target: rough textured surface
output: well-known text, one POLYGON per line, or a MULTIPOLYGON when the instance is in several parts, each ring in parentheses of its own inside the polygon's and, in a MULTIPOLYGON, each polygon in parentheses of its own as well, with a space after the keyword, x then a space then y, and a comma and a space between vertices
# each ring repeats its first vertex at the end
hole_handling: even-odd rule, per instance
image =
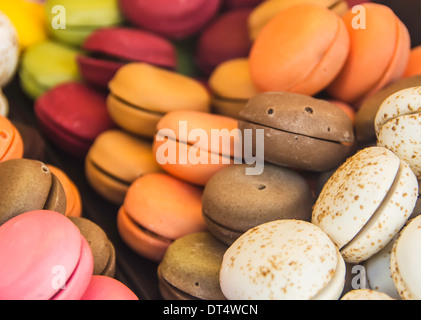
MULTIPOLYGON (((227 168, 214 175, 205 187, 203 195, 203 213, 206 218, 222 228, 234 231, 240 235, 251 228, 270 221, 284 219, 311 220, 311 211, 314 200, 305 179, 297 173, 287 168, 266 164, 263 174, 256 176, 246 175, 247 165, 235 165, 227 168)), ((237 238, 231 238, 230 245, 237 238)), ((214 235, 220 239, 218 234, 214 235)))
MULTIPOLYGON (((227 247, 207 232, 202 232, 185 236, 172 243, 166 252, 164 257, 159 267, 161 276, 160 281, 168 282, 171 286, 175 288, 174 291, 180 291, 199 299, 210 300, 224 300, 225 298, 221 291, 219 281, 219 272, 223 257, 227 247)), ((163 294, 164 298, 168 295, 163 294)))
POLYGON ((18 65, 19 55, 19 44, 17 32, 12 23, 6 15, 0 12, 0 88, 3 87, 10 82, 16 71, 18 65))
POLYGON ((345 269, 343 261, 336 247, 325 233, 316 226, 308 222, 292 220, 278 220, 261 225, 248 231, 237 240, 225 253, 221 268, 220 277, 221 288, 225 296, 230 300, 243 299, 279 299, 283 300, 312 299, 323 293, 323 289, 327 290, 322 298, 329 299, 338 299, 343 289, 345 276, 345 269), (339 281, 334 281, 337 276, 339 281))

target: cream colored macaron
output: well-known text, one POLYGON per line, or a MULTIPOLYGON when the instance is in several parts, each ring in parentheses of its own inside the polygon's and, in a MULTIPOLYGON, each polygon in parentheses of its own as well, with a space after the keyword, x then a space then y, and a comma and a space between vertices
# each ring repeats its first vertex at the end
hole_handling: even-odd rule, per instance
POLYGON ((344 288, 346 269, 344 261, 337 248, 327 235, 318 227, 308 222, 293 220, 275 220, 250 229, 230 246, 224 255, 220 273, 220 281, 221 289, 225 297, 230 300, 338 300, 344 288))
POLYGON ((421 176, 421 86, 404 89, 393 94, 384 101, 380 107, 376 116, 375 123, 375 129, 378 140, 377 145, 388 148, 409 164, 411 168, 419 180, 421 176))
POLYGON ((342 300, 395 300, 384 293, 369 289, 360 289, 356 290, 353 290, 349 292, 340 299, 342 300))
POLYGON ((9 110, 9 106, 8 101, 6 97, 3 93, 1 89, 0 90, 0 115, 6 117, 8 116, 9 110))
POLYGON ((369 147, 358 152, 344 163, 332 176, 325 185, 314 206, 312 216, 312 222, 326 232, 339 248, 347 263, 359 263, 368 259, 387 245, 405 224, 414 210, 418 195, 418 181, 407 163, 403 161, 388 149, 379 147, 369 147))
POLYGON ((421 262, 421 252, 420 248, 421 244, 421 216, 418 217, 410 221, 400 233, 396 241, 395 241, 391 255, 390 266, 392 277, 399 294, 403 300, 421 300, 421 280, 420 276, 421 262))

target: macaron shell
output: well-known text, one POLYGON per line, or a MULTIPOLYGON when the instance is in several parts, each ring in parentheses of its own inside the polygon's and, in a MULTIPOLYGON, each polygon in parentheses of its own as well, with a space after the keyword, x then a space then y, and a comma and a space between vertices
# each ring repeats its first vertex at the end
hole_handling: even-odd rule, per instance
POLYGON ((394 182, 382 203, 361 231, 345 247, 341 249, 341 253, 347 262, 351 262, 357 263, 365 261, 386 246, 392 239, 395 234, 403 227, 410 216, 415 206, 418 196, 418 183, 416 178, 410 168, 406 163, 402 162, 394 182))
POLYGON ((396 177, 400 167, 401 160, 390 151, 384 148, 373 147, 362 150, 347 160, 333 175, 325 185, 313 209, 312 218, 312 222, 326 232, 340 249, 352 240, 369 221, 386 197, 396 177))
POLYGON ((351 47, 348 58, 344 67, 338 76, 327 90, 335 99, 350 103, 363 99, 372 94, 378 91, 391 82, 400 78, 403 74, 409 57, 410 47, 410 40, 408 31, 392 10, 385 6, 372 3, 362 3, 369 28, 354 28, 353 25, 356 14, 350 10, 343 18, 351 38, 351 47))
POLYGON ((11 121, 16 128, 20 135, 22 139, 23 147, 23 153, 22 158, 37 160, 41 161, 45 161, 46 157, 46 145, 45 140, 42 134, 35 125, 26 124, 22 122, 18 121, 11 121))
POLYGON ((394 283, 399 294, 404 300, 417 300, 421 299, 421 284, 418 271, 420 267, 421 258, 418 244, 421 242, 421 232, 419 231, 421 227, 421 217, 417 217, 409 222, 409 223, 401 232, 393 247, 390 263, 391 272, 394 283))
MULTIPOLYGON (((281 220, 267 223, 254 228, 248 231, 235 242, 225 253, 221 267, 220 278, 221 288, 225 296, 230 300, 243 299, 271 299, 310 300, 317 296, 333 279, 339 263, 338 250, 325 233, 316 226, 307 222, 290 220, 281 220)), ((329 297, 335 299, 340 297, 329 297)))
POLYGON ((139 225, 135 223, 125 211, 124 207, 121 207, 118 212, 117 219, 117 227, 120 235, 123 240, 133 251, 142 256, 153 261, 160 262, 169 245, 171 244, 171 240, 163 237, 158 237, 149 232, 145 232, 144 228, 139 228, 139 225))
POLYGON ((311 95, 315 94, 329 85, 339 73, 345 62, 349 51, 349 36, 342 20, 334 13, 328 9, 318 5, 306 4, 298 4, 282 11, 266 25, 254 43, 249 57, 252 79, 259 91, 287 91, 311 95))
POLYGON ((210 99, 209 94, 202 84, 191 78, 180 74, 157 67, 143 63, 129 63, 121 68, 109 84, 111 94, 128 103, 139 108, 148 110, 153 112, 164 113, 174 110, 184 110, 209 111, 210 99), (163 96, 161 92, 167 92, 163 96))
POLYGON ((127 192, 124 204, 124 208, 128 215, 137 223, 145 228, 166 238, 171 239, 176 239, 185 234, 206 229, 202 216, 202 204, 201 202, 202 192, 200 188, 196 187, 165 174, 158 173, 146 175, 136 180, 131 186, 127 192))
POLYGON ((417 75, 421 75, 421 45, 416 47, 411 50, 408 63, 403 78, 410 77, 417 75))
POLYGON ((3 94, 2 90, 0 88, 0 115, 4 117, 7 117, 9 113, 9 105, 7 97, 3 94))
POLYGON ((0 162, 8 161, 9 160, 22 158, 24 149, 22 138, 20 134, 14 125, 6 118, 0 115, 0 162))
POLYGON ((82 201, 80 193, 77 187, 74 183, 65 172, 60 169, 56 167, 51 165, 47 165, 50 170, 59 180, 63 188, 66 195, 66 211, 65 215, 69 217, 80 217, 82 214, 82 201))
POLYGON ((51 283, 57 283, 58 276, 62 276, 64 281, 69 279, 78 263, 81 251, 81 236, 77 227, 61 214, 50 211, 32 211, 20 215, 8 221, 0 227, 0 254, 2 263, 0 267, 1 271, 0 298, 7 300, 30 300, 49 299, 58 291, 51 283), (52 271, 54 266, 60 266, 60 271, 66 273, 56 274, 52 271))
POLYGON ((76 59, 79 69, 79 71, 83 79, 84 79, 91 84, 100 88, 107 88, 110 81, 115 75, 119 68, 121 68, 125 64, 120 62, 102 60, 81 55, 78 55, 76 59))
POLYGON ((0 87, 4 87, 10 82, 14 75, 18 66, 19 62, 19 43, 17 31, 12 22, 3 12, 0 12, 0 23, 1 21, 0 36, 1 34, 0 41, 1 45, 0 49, 2 53, 0 61, 0 87))
POLYGON ((54 295, 51 300, 79 300, 85 292, 89 284, 93 274, 94 262, 92 254, 91 249, 86 239, 81 235, 81 249, 80 258, 78 263, 76 267, 71 276, 66 283, 63 289, 60 289, 59 292, 54 295))
POLYGON ((341 300, 348 301, 356 300, 367 301, 372 300, 376 301, 385 300, 395 300, 384 293, 368 289, 360 289, 356 290, 353 290, 344 295, 341 299, 341 300))
POLYGON ((87 289, 81 298, 81 300, 139 300, 137 296, 125 285, 121 282, 117 280, 110 277, 94 275, 90 281, 87 289))

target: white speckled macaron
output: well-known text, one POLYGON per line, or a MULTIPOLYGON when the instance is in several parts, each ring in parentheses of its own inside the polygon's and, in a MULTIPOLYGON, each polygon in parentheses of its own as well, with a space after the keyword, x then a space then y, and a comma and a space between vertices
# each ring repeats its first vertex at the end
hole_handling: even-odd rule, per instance
POLYGON ((394 299, 399 300, 400 298, 395 286, 391 275, 390 266, 390 260, 391 254, 395 238, 389 244, 368 260, 364 263, 368 285, 370 289, 387 294, 389 296, 394 299))
POLYGON ((325 185, 317 200, 312 213, 312 222, 329 235, 332 240, 339 248, 346 262, 351 263, 359 263, 367 260, 387 245, 406 223, 413 211, 418 197, 418 181, 407 163, 401 160, 390 150, 380 147, 369 147, 358 152, 344 163, 332 176, 325 185))
POLYGON ((359 290, 354 290, 349 292, 342 297, 341 300, 345 300, 349 301, 350 300, 372 300, 376 301, 383 300, 396 300, 384 293, 369 289, 357 289, 359 290))
POLYGON ((339 300, 344 287, 346 268, 345 263, 337 248, 325 233, 318 227, 308 222, 296 220, 276 220, 258 226, 247 231, 230 246, 224 256, 220 272, 220 283, 224 296, 230 300, 339 300))
POLYGON ((377 145, 390 149, 402 159, 408 163, 419 180, 421 176, 421 87, 412 87, 397 92, 386 99, 379 108, 375 121, 375 128, 378 140, 377 145))
POLYGON ((10 82, 16 71, 18 65, 19 59, 19 44, 18 35, 16 30, 14 26, 8 17, 4 13, 0 12, 0 87, 3 87, 10 82))
POLYGON ((400 233, 399 236, 395 242, 391 253, 390 266, 392 276, 396 289, 403 300, 421 300, 421 279, 420 275, 421 265, 421 216, 418 216, 409 222, 400 233))
POLYGON ((9 106, 7 98, 4 95, 1 89, 0 90, 0 115, 6 117, 7 117, 9 112, 9 106))

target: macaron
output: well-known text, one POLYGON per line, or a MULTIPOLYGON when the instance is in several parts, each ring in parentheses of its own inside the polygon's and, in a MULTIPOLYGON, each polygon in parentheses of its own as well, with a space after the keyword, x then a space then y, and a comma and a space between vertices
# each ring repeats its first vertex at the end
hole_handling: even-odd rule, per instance
POLYGON ((179 74, 179 73, 144 63, 129 63, 118 70, 116 74, 109 84, 110 92, 107 101, 108 111, 113 120, 122 128, 134 134, 152 138, 156 131, 157 122, 167 113, 174 110, 189 110, 209 112, 210 108, 210 94, 202 84, 193 78, 179 74))
POLYGON ((0 60, 0 88, 6 86, 11 80, 14 76, 18 67, 19 61, 19 44, 18 35, 16 29, 11 21, 4 13, 0 11, 0 42, 1 44, 0 49, 2 53, 0 60))
POLYGON ((252 10, 251 8, 241 8, 224 12, 217 16, 203 31, 198 38, 195 59, 196 64, 198 68, 205 76, 209 76, 218 65, 225 61, 237 58, 247 58, 249 54, 251 46, 251 42, 248 35, 247 22, 249 16, 252 10))
POLYGON ((263 1, 254 9, 249 18, 248 23, 249 35, 252 40, 256 39, 265 25, 279 13, 283 10, 297 4, 304 3, 318 4, 323 6, 331 10, 341 16, 345 14, 348 10, 348 3, 344 0, 275 0, 270 1, 263 1))
POLYGON ((8 261, 0 265, 0 299, 5 300, 79 300, 87 288, 92 276, 93 260, 89 245, 77 228, 68 218, 54 211, 40 210, 24 213, 8 221, 0 227, 0 253, 1 261, 8 261))
POLYGON ((227 250, 227 246, 220 242, 208 232, 199 232, 184 236, 174 241, 167 249, 164 256, 157 269, 159 289, 162 296, 165 300, 226 300, 220 288, 219 279, 219 273, 225 251, 227 250))
POLYGON ((418 275, 421 257, 419 253, 419 245, 421 238, 421 216, 418 217, 411 220, 409 222, 401 231, 393 246, 390 261, 390 268, 393 281, 400 296, 403 300, 418 300, 421 298, 420 285, 420 281, 418 275))
POLYGON ((64 190, 66 197, 66 208, 65 215, 69 217, 82 217, 83 206, 81 196, 79 191, 77 187, 70 177, 61 169, 57 167, 50 164, 47 164, 48 169, 52 172, 60 182, 64 190))
POLYGON ((327 235, 318 227, 308 222, 295 220, 278 220, 263 224, 249 230, 228 248, 224 255, 220 273, 220 283, 223 294, 229 300, 336 300, 340 297, 344 287, 346 270, 345 262, 337 248, 327 235))
POLYGON ((0 163, 9 160, 22 158, 24 150, 23 141, 21 136, 18 130, 12 122, 7 118, 3 116, 0 116, 0 163))
POLYGON ((112 301, 122 300, 126 301, 133 300, 139 300, 132 290, 120 281, 110 277, 98 275, 93 275, 90 281, 86 290, 80 300, 101 301, 111 300, 112 301))
POLYGON ((238 119, 240 112, 251 98, 258 94, 257 90, 252 81, 249 68, 249 63, 247 58, 236 58, 224 62, 217 66, 210 76, 209 81, 209 85, 212 95, 211 110, 214 113, 238 119))
POLYGON ((20 50, 21 52, 25 50, 29 47, 39 42, 43 41, 47 38, 46 23, 46 17, 42 3, 37 3, 33 1, 21 0, 15 0, 13 1, 0 1, 0 11, 7 15, 16 29, 18 36, 20 50))
POLYGON ((116 265, 116 252, 113 243, 108 238, 104 230, 98 225, 89 219, 81 217, 70 217, 70 219, 78 228, 87 241, 91 249, 94 263, 93 271, 93 275, 102 275, 110 277, 114 277, 116 265))
MULTIPOLYGON (((264 130, 264 142, 265 146, 264 155, 265 161, 273 164, 311 171, 321 172, 331 170, 341 163, 347 156, 354 141, 354 133, 352 121, 342 109, 327 101, 318 99, 305 95, 288 92, 265 92, 251 98, 240 113, 241 119, 237 124, 245 136, 246 130, 250 130, 255 135, 258 130, 264 130)), ((253 139, 253 150, 256 150, 256 139, 253 139)))
POLYGON ((313 208, 312 217, 312 222, 327 233, 340 250, 346 262, 351 263, 359 263, 369 259, 386 246, 406 223, 415 207, 418 196, 418 184, 417 179, 407 163, 402 160, 391 151, 381 147, 369 147, 358 152, 347 160, 332 176, 325 185, 313 208))
POLYGON ((249 56, 251 76, 258 90, 262 92, 275 91, 285 91, 310 95, 314 95, 325 89, 337 76, 343 67, 347 59, 350 46, 350 37, 345 24, 339 16, 327 8, 320 5, 301 3, 283 10, 264 27, 254 42, 249 56))
POLYGON ((393 94, 384 101, 380 107, 376 116, 375 123, 375 130, 378 138, 377 143, 378 146, 387 148, 392 151, 404 161, 408 163, 410 167, 418 179, 421 179, 421 161, 419 156, 421 153, 421 118, 419 113, 421 109, 421 86, 404 89, 393 94))
POLYGON ((30 47, 23 53, 19 70, 19 77, 22 88, 28 97, 34 100, 53 87, 60 84, 67 82, 75 81, 80 79, 78 67, 76 62, 76 58, 79 53, 79 50, 51 40, 47 40, 38 43, 30 47))
POLYGON ((262 175, 255 176, 246 174, 246 164, 228 167, 218 172, 209 180, 204 189, 203 196, 203 216, 211 233, 217 238, 229 246, 244 233, 250 229, 264 223, 276 220, 287 219, 292 219, 310 221, 314 200, 306 180, 299 173, 287 168, 266 164, 262 175))
POLYGON ((91 1, 77 0, 46 0, 44 7, 47 17, 47 21, 46 26, 50 37, 60 42, 75 46, 81 46, 86 37, 95 30, 103 27, 116 26, 123 22, 118 0, 95 0, 91 1))
POLYGON ((121 10, 127 21, 137 27, 148 30, 157 34, 173 39, 177 39, 186 38, 198 34, 203 28, 218 12, 221 2, 220 0, 194 0, 179 2, 175 2, 172 0, 159 0, 152 2, 145 0, 119 0, 121 10))
POLYGON ((384 293, 369 289, 359 289, 357 290, 353 290, 344 295, 340 300, 348 301, 357 300, 367 301, 372 300, 377 301, 386 300, 396 300, 384 293))
POLYGON ((355 11, 350 9, 343 19, 351 40, 349 55, 343 68, 326 91, 334 98, 349 103, 357 103, 372 95, 403 76, 410 55, 411 41, 407 28, 391 9, 385 6, 373 3, 364 3, 355 11), (360 15, 364 15, 364 19, 359 19, 360 15), (356 19, 361 23, 356 25, 356 19))
POLYGON ((12 123, 15 127, 19 133, 22 140, 23 146, 23 153, 22 157, 26 159, 31 159, 35 160, 44 161, 46 157, 46 144, 43 136, 40 132, 36 126, 27 124, 21 121, 16 121, 12 120, 12 123))
POLYGON ((117 221, 117 228, 122 239, 134 252, 147 259, 157 262, 161 261, 169 245, 175 240, 185 235, 206 230, 206 225, 202 216, 202 189, 163 173, 150 173, 135 180, 128 190, 123 204, 118 212, 117 221))
POLYGON ((36 117, 41 129, 51 142, 56 146, 70 154, 79 157, 85 157, 97 136, 106 131, 116 127, 108 112, 106 102, 107 95, 102 93, 83 83, 79 82, 67 82, 56 86, 47 91, 38 98, 35 102, 34 109, 36 117))
POLYGON ((38 210, 50 210, 58 212, 64 215, 66 210, 66 195, 62 186, 58 179, 49 169, 45 164, 39 161, 26 159, 15 159, 0 163, 0 203, 2 203, 0 210, 0 225, 16 216, 29 211, 38 210))
POLYGON ((358 109, 356 116, 356 123, 355 125, 356 137, 358 141, 376 141, 377 139, 374 125, 376 116, 382 103, 391 95, 401 90, 412 87, 421 86, 421 75, 401 79, 386 87, 375 94, 365 99, 358 109))
POLYGON ((123 203, 126 192, 130 185, 139 177, 148 173, 161 171, 152 152, 152 146, 151 142, 138 138, 120 130, 109 130, 99 135, 90 149, 85 159, 85 174, 88 182, 95 191, 105 199, 112 203, 119 205, 123 203))
POLYGON ((421 75, 421 45, 412 49, 410 53, 408 64, 404 73, 403 77, 409 77, 419 75, 421 75))
POLYGON ((180 179, 199 186, 204 186, 214 174, 226 167, 231 165, 242 157, 242 147, 238 148, 238 142, 241 142, 238 127, 237 120, 229 117, 202 112, 186 111, 174 111, 168 113, 158 122, 156 135, 153 144, 153 152, 160 167, 168 173, 180 179))
POLYGON ((7 117, 9 113, 9 105, 7 97, 4 94, 0 87, 0 116, 7 117))
POLYGON ((365 269, 368 287, 373 290, 386 294, 393 299, 400 300, 401 298, 397 291, 392 278, 390 266, 390 262, 391 254, 394 244, 396 237, 390 241, 388 245, 381 250, 376 254, 366 261, 365 261, 363 265, 365 269))
POLYGON ((126 27, 110 27, 99 29, 91 33, 84 42, 82 46, 84 53, 78 56, 77 60, 80 72, 83 78, 92 85, 107 89, 109 81, 113 78, 118 69, 130 62, 143 62, 174 70, 177 65, 176 51, 174 45, 168 40, 153 33, 138 29, 126 27))

